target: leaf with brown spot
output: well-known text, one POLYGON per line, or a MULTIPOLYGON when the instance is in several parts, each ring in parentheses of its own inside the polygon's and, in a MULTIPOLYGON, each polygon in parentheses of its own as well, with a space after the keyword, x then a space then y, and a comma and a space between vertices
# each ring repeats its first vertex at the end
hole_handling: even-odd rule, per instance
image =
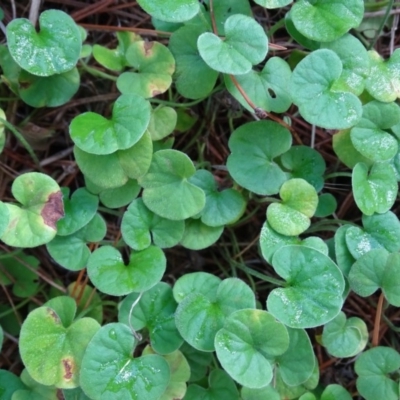
POLYGON ((57 192, 50 194, 48 201, 43 208, 41 214, 45 224, 49 226, 54 229, 56 229, 56 222, 64 216, 63 197, 61 191, 57 191, 57 192))

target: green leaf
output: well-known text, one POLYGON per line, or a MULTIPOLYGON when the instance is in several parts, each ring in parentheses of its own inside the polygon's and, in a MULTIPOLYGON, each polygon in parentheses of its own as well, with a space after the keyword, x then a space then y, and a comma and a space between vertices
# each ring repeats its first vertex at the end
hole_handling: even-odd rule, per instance
POLYGON ((189 294, 179 303, 175 316, 176 325, 183 338, 192 346, 202 351, 215 351, 214 340, 216 334, 223 326, 225 320, 232 312, 246 308, 255 308, 255 300, 253 291, 242 281, 236 278, 228 278, 221 282, 216 291, 214 290, 205 294, 197 292, 193 292, 189 294))
POLYGON ((359 392, 366 400, 375 400, 381 398, 388 400, 397 400, 399 397, 399 387, 398 383, 389 377, 389 373, 395 373, 400 367, 400 356, 398 352, 391 348, 381 346, 370 349, 359 356, 355 363, 355 370, 358 375, 356 385, 359 392))
POLYGON ((46 243, 52 240, 56 234, 56 223, 63 215, 63 211, 62 194, 58 185, 51 177, 40 173, 33 172, 23 174, 17 177, 12 184, 11 190, 15 198, 21 205, 5 203, 9 213, 9 222, 6 229, 1 236, 1 240, 5 243, 10 246, 29 248, 38 246, 46 243))
POLYGON ((344 387, 337 384, 331 384, 326 387, 321 396, 321 400, 352 400, 352 396, 350 394, 344 387))
POLYGON ((180 27, 170 38, 169 47, 176 60, 176 67, 175 76, 176 88, 179 93, 185 97, 192 99, 197 99, 205 97, 211 92, 215 85, 218 76, 218 72, 210 68, 204 61, 199 54, 197 47, 197 40, 200 35, 207 31, 207 27, 197 25, 180 27))
POLYGON ((170 373, 168 363, 160 355, 147 355, 135 358, 132 356, 135 345, 135 340, 130 329, 126 325, 119 323, 113 323, 104 326, 96 333, 88 345, 82 360, 82 368, 80 376, 80 384, 85 393, 91 398, 102 400, 113 398, 120 399, 124 398, 156 400, 160 398, 169 383, 170 373))
MULTIPOLYGON (((302 116, 310 123, 328 129, 343 129, 348 128, 354 125, 360 120, 362 112, 361 102, 354 94, 344 91, 339 87, 335 90, 335 85, 342 73, 343 69, 342 62, 334 51, 326 49, 320 49, 311 53, 298 64, 293 72, 291 82, 291 93, 294 103, 299 106, 299 110, 302 116)), ((292 7, 296 7, 298 2, 292 7)))
POLYGON ((144 177, 139 179, 140 185, 144 188, 143 195, 143 200, 146 206, 152 211, 162 217, 173 220, 182 220, 195 215, 202 210, 205 204, 205 196, 204 191, 192 184, 188 180, 195 172, 194 165, 187 155, 176 150, 160 150, 154 154, 148 173, 144 177))
POLYGON ((190 366, 190 382, 196 382, 205 377, 208 371, 208 367, 211 363, 213 358, 213 354, 212 353, 200 351, 192 347, 188 343, 184 342, 180 349, 180 350, 184 355, 190 366))
POLYGON ((364 229, 356 227, 349 227, 346 231, 346 243, 350 252, 356 260, 374 248, 384 248, 390 252, 398 252, 400 249, 400 243, 398 239, 400 236, 400 223, 396 215, 390 211, 384 214, 375 214, 371 216, 364 215, 362 218, 364 229))
POLYGON ((69 236, 57 236, 50 242, 46 246, 47 249, 50 255, 58 264, 67 269, 73 271, 79 271, 85 267, 90 256, 91 252, 87 244, 99 242, 105 237, 107 228, 105 220, 97 213, 86 226, 69 236))
POLYGON ((183 220, 174 221, 163 218, 155 214, 144 205, 143 200, 140 198, 133 201, 125 212, 122 219, 121 226, 121 231, 123 239, 132 249, 138 250, 142 250, 150 246, 152 242, 157 246, 164 248, 169 248, 177 245, 184 235, 185 224, 183 220))
POLYGON ((138 2, 141 7, 149 14, 153 17, 158 19, 162 21, 173 22, 182 22, 187 21, 194 17, 198 13, 199 9, 199 4, 197 0, 175 0, 175 1, 166 3, 162 0, 139 0, 138 2))
POLYGON ((102 204, 109 208, 119 208, 125 206, 131 202, 139 193, 141 189, 139 185, 136 180, 129 179, 125 184, 117 188, 114 188, 102 190, 99 194, 99 197, 102 204))
POLYGON ((274 362, 277 368, 279 378, 286 384, 290 386, 297 386, 302 384, 306 385, 307 381, 311 379, 315 369, 318 371, 318 362, 316 361, 312 345, 310 339, 305 330, 301 329, 297 329, 287 328, 289 336, 289 347, 283 354, 275 357, 274 362))
MULTIPOLYGON (((315 50, 320 49, 321 45, 319 41, 312 40, 305 36, 301 33, 299 31, 296 27, 294 23, 290 11, 285 16, 285 26, 287 31, 292 38, 298 43, 305 48, 311 50, 315 50)), ((293 51, 290 57, 293 57, 297 52, 293 51)), ((297 55, 301 54, 302 58, 306 55, 305 54, 297 53, 297 55)))
POLYGON ((177 113, 174 108, 165 106, 160 106, 153 110, 151 114, 150 121, 147 129, 153 141, 161 140, 166 137, 173 132, 176 126, 177 120, 177 113))
POLYGON ((62 393, 64 397, 64 400, 90 400, 79 386, 78 388, 72 389, 63 390, 62 393))
POLYGON ((334 319, 326 324, 323 329, 322 340, 323 345, 327 348, 327 350, 332 356, 340 358, 347 357, 353 357, 364 350, 368 341, 368 330, 364 321, 357 317, 352 317, 348 319, 344 313, 340 312, 334 319))
POLYGON ((91 194, 84 188, 77 189, 72 195, 70 200, 69 196, 70 191, 69 188, 62 188, 63 195, 64 209, 65 213, 64 217, 57 222, 57 235, 62 236, 71 235, 89 223, 96 213, 98 205, 98 197, 91 194))
POLYGON ((335 197, 330 193, 324 193, 319 196, 318 204, 317 208, 315 212, 315 217, 324 218, 328 216, 333 214, 336 210, 337 206, 337 202, 335 197))
POLYGON ((229 140, 229 147, 232 153, 228 158, 227 163, 228 171, 237 183, 247 189, 259 195, 270 195, 278 193, 281 186, 287 179, 285 174, 282 170, 273 160, 275 158, 289 150, 291 146, 292 140, 291 134, 287 129, 272 121, 257 121, 248 123, 242 125, 233 132, 229 140))
POLYGON ((46 10, 39 16, 40 32, 36 32, 34 27, 30 21, 24 18, 16 18, 7 25, 7 43, 11 54, 15 61, 25 70, 35 75, 43 76, 47 76, 64 73, 74 68, 79 58, 81 50, 81 37, 79 29, 72 18, 64 12, 57 10, 46 10))
POLYGON ((105 189, 117 188, 126 184, 129 179, 136 179, 145 174, 149 168, 152 158, 153 152, 153 145, 149 134, 145 133, 137 143, 129 149, 125 150, 120 150, 108 155, 96 155, 85 152, 75 145, 74 150, 74 155, 77 163, 81 171, 95 184, 105 189))
MULTIPOLYGON (((280 113, 287 111, 291 104, 291 99, 289 87, 290 78, 292 73, 290 67, 285 60, 278 57, 272 57, 267 62, 261 72, 253 70, 243 75, 238 75, 235 78, 249 98, 256 106, 264 110, 280 113)), ((226 87, 231 94, 240 102, 242 106, 252 112, 254 112, 237 88, 229 76, 225 74, 224 78, 226 87)))
POLYGON ((87 264, 87 272, 92 282, 101 292, 115 296, 122 296, 134 292, 140 292, 148 290, 161 280, 164 274, 166 267, 166 259, 162 250, 155 246, 151 246, 144 250, 133 253, 130 256, 129 261, 126 265, 121 254, 118 250, 110 246, 103 246, 92 253, 87 264))
POLYGON ((75 95, 79 88, 80 84, 80 75, 77 68, 74 68, 69 71, 59 74, 48 76, 39 76, 31 74, 23 69, 18 77, 19 88, 18 91, 19 95, 24 102, 31 106, 36 108, 43 107, 57 107, 66 103, 75 95))
POLYGON ((314 214, 318 204, 318 196, 313 186, 304 180, 299 178, 295 178, 287 181, 281 186, 280 191, 281 203, 273 203, 268 206, 267 211, 267 220, 271 227, 280 234, 288 236, 296 236, 304 232, 310 225, 310 219, 314 214))
POLYGON ((203 223, 200 219, 187 219, 185 222, 185 227, 182 239, 181 238, 180 244, 184 247, 193 250, 198 250, 206 248, 212 245, 219 239, 223 232, 224 228, 223 226, 216 227, 207 225, 203 223))
POLYGON ((269 385, 269 386, 259 389, 253 389, 245 387, 242 387, 241 392, 241 398, 244 400, 266 400, 264 399, 273 400, 281 400, 281 398, 279 394, 273 387, 269 385))
POLYGON ((209 273, 201 272, 195 272, 193 273, 185 274, 177 280, 173 288, 173 292, 175 300, 179 303, 187 296, 193 293, 199 293, 203 295, 208 298, 213 298, 216 296, 218 288, 221 282, 221 279, 214 275, 209 273))
POLYGON ((0 239, 2 235, 6 230, 9 223, 10 214, 9 213, 7 205, 1 201, 0 202, 0 239))
POLYGON ((364 4, 362 0, 315 0, 311 1, 305 0, 299 0, 291 7, 290 14, 297 29, 305 36, 313 40, 321 42, 330 42, 342 36, 352 28, 359 26, 363 18, 364 12, 364 4))
POLYGON ((390 210, 394 203, 398 192, 398 185, 395 172, 393 168, 389 162, 378 162, 373 164, 369 169, 364 163, 359 163, 354 167, 352 177, 352 183, 354 199, 359 209, 366 215, 371 215, 375 213, 384 213, 390 210))
POLYGON ((255 0, 255 3, 260 5, 268 9, 273 9, 283 7, 291 3, 291 0, 255 0))
POLYGON ((360 41, 350 34, 347 34, 330 43, 323 43, 322 48, 333 50, 339 57, 343 65, 343 69, 339 79, 339 86, 358 96, 364 91, 366 78, 369 76, 370 70, 370 66, 368 52, 360 41))
POLYGON ((280 157, 280 162, 283 168, 287 173, 290 178, 301 178, 305 180, 313 186, 317 192, 323 188, 324 184, 324 180, 323 175, 326 169, 326 165, 324 160, 320 153, 313 148, 300 145, 302 146, 293 146, 280 157))
POLYGON ((21 328, 20 343, 20 351, 23 362, 31 376, 38 382, 44 385, 54 385, 60 388, 73 388, 79 386, 79 375, 83 353, 87 345, 95 333, 101 327, 96 320, 89 318, 83 318, 73 322, 70 326, 65 326, 57 312, 48 306, 42 306, 32 311, 25 320, 21 328))
POLYGON ((38 274, 35 271, 39 268, 40 261, 35 257, 21 253, 17 255, 5 257, 2 255, 0 266, 0 281, 2 285, 6 285, 13 284, 13 295, 24 298, 33 296, 38 292, 39 286, 38 274))
POLYGON ((371 67, 371 71, 367 80, 366 81, 366 89, 369 93, 372 96, 376 99, 383 102, 391 102, 400 97, 400 49, 396 49, 388 60, 384 60, 375 50, 368 51, 369 55, 371 67))
POLYGON ((10 372, 6 370, 0 369, 0 395, 2 399, 7 400, 11 400, 14 393, 19 390, 24 390, 26 387, 22 382, 19 377, 10 372))
POLYGON ((346 241, 346 236, 347 230, 352 227, 349 225, 344 225, 339 227, 335 233, 334 239, 335 251, 335 256, 337 264, 339 268, 342 272, 345 277, 347 277, 351 267, 356 260, 350 251, 346 241))
POLYGON ((225 35, 225 39, 223 42, 216 34, 209 32, 205 32, 199 36, 197 44, 199 52, 201 56, 208 66, 217 71, 229 74, 238 75, 245 74, 251 71, 252 65, 256 65, 263 61, 268 51, 268 38, 265 33, 263 28, 251 17, 239 14, 230 16, 224 23, 225 35))
POLYGON ((209 387, 206 389, 203 387, 196 384, 189 385, 188 389, 184 398, 186 400, 219 400, 224 399, 235 400, 239 400, 239 393, 237 388, 234 382, 228 375, 225 371, 219 369, 215 369, 210 372, 208 379, 209 387))
POLYGON ((356 150, 369 159, 373 161, 384 161, 392 159, 398 153, 398 143, 396 138, 392 135, 384 130, 390 128, 400 122, 400 107, 394 103, 383 103, 376 101, 372 101, 363 106, 363 115, 361 120, 356 126, 352 128, 350 134, 352 142, 356 150))
POLYGON ((165 92, 170 86, 172 82, 172 75, 175 69, 175 61, 169 49, 161 43, 152 41, 136 41, 129 46, 125 55, 128 65, 135 68, 138 72, 124 72, 118 78, 117 83, 117 87, 120 92, 124 94, 135 94, 142 97, 147 98, 153 97, 165 92))
MULTIPOLYGON (((187 388, 186 383, 189 379, 190 375, 190 368, 189 364, 184 356, 182 352, 177 350, 169 354, 164 355, 163 357, 168 363, 170 368, 171 374, 170 381, 165 391, 160 400, 171 400, 182 399, 186 392, 187 388)), ((154 350, 151 347, 147 346, 142 353, 142 355, 152 354, 156 354, 154 350)))
POLYGON ((55 386, 45 386, 33 379, 28 372, 26 368, 22 372, 20 377, 24 387, 18 390, 16 390, 10 399, 13 400, 58 400, 57 393, 58 392, 55 386))
POLYGON ((275 317, 286 325, 293 328, 309 328, 325 324, 335 317, 340 311, 343 303, 344 279, 340 270, 330 258, 317 250, 307 247, 290 245, 278 249, 273 256, 272 263, 276 273, 287 281, 287 285, 283 288, 274 289, 269 295, 267 301, 267 308, 275 317))
POLYGON ((118 150, 127 150, 137 143, 141 138, 145 132, 150 121, 151 107, 149 102, 136 94, 122 94, 116 101, 113 107, 112 118, 109 120, 98 114, 93 112, 87 112, 79 115, 73 119, 70 125, 70 135, 75 144, 82 150, 89 153, 99 155, 104 155, 113 153, 118 150))
POLYGON ((289 345, 289 336, 284 325, 276 321, 272 315, 262 310, 254 310, 246 309, 234 312, 226 319, 223 328, 218 331, 215 337, 215 347, 218 359, 226 372, 236 381, 240 384, 252 388, 261 388, 267 385, 271 382, 273 375, 273 371, 272 366, 269 360, 270 356, 276 356, 284 353, 287 349, 289 345))
POLYGON ((122 302, 119 309, 118 320, 136 330, 147 329, 149 333, 151 346, 159 354, 168 354, 174 352, 182 345, 183 341, 175 325, 175 312, 177 307, 177 303, 174 299, 171 287, 164 282, 160 282, 144 293, 131 312, 131 308, 133 304, 138 299, 139 295, 135 293, 128 295, 122 302), (131 315, 130 324, 129 321, 129 315, 131 315))

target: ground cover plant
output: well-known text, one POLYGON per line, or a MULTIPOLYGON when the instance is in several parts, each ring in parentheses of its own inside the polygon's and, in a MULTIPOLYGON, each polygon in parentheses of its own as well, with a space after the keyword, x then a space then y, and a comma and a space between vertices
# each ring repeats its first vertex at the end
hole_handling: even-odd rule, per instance
POLYGON ((400 222, 398 218, 398 183, 400 179, 400 53, 397 29, 400 4, 394 1, 330 0, 207 0, 140 0, 136 2, 106 0, 98 1, 32 1, 28 6, 13 0, 0 10, 2 41, 0 45, 0 284, 3 292, 0 307, 0 399, 33 399, 260 400, 297 399, 301 400, 400 399, 399 311, 400 303, 400 222))

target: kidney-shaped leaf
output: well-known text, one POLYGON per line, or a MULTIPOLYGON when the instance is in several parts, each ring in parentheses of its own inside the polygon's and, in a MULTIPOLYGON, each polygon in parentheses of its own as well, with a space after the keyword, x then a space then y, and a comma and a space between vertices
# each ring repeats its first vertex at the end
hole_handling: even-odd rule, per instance
POLYGON ((128 264, 126 265, 120 252, 116 249, 110 246, 102 246, 90 255, 87 265, 87 272, 92 282, 101 292, 116 296, 120 296, 135 292, 141 292, 149 289, 161 280, 166 268, 166 259, 164 254, 159 247, 151 246, 144 250, 131 254, 128 264))
POLYGON ((187 155, 176 150, 159 150, 154 155, 148 172, 144 177, 139 179, 140 185, 144 188, 143 195, 144 204, 152 211, 162 217, 173 220, 182 220, 193 216, 203 209, 205 202, 205 195, 203 190, 189 182, 188 180, 195 172, 195 168, 192 162, 187 155))
POLYGON ((204 61, 214 70, 228 74, 239 75, 248 73, 253 66, 263 61, 268 51, 268 38, 263 28, 251 17, 239 14, 235 14, 228 18, 224 24, 225 32, 225 39, 223 40, 213 33, 207 32, 200 35, 197 42, 199 52, 204 61))
POLYGON ((397 400, 399 397, 399 384, 388 376, 392 373, 395 373, 400 367, 400 355, 396 350, 386 347, 375 347, 361 354, 355 363, 355 370, 358 375, 356 383, 357 388, 361 396, 367 400, 375 400, 381 398, 387 400, 397 400))
POLYGON ((0 239, 9 246, 22 247, 26 248, 39 246, 52 240, 56 234, 56 227, 57 221, 64 215, 61 189, 56 182, 49 176, 41 173, 32 172, 21 175, 14 180, 11 190, 16 200, 20 202, 21 206, 15 204, 5 203, 9 213, 9 222, 0 239))
POLYGON ((148 329, 152 348, 159 354, 169 354, 176 350, 182 345, 183 341, 175 325, 175 312, 177 307, 177 303, 174 299, 171 287, 167 284, 163 282, 159 283, 144 293, 140 299, 131 312, 131 307, 138 297, 138 294, 134 293, 127 296, 120 305, 118 317, 119 321, 124 323, 136 330, 140 330, 144 328, 148 329), (131 315, 130 326, 129 319, 130 311, 131 315))
POLYGON ((270 361, 270 357, 282 354, 288 349, 289 343, 289 336, 285 326, 281 323, 276 321, 274 317, 266 311, 260 310, 245 309, 237 311, 231 314, 225 321, 224 327, 218 331, 215 337, 215 347, 218 359, 226 372, 236 381, 240 384, 252 388, 260 388, 266 386, 271 382, 273 375, 273 369, 270 361))
POLYGON ((336 265, 329 257, 318 251, 308 247, 291 245, 280 248, 276 251, 273 257, 272 263, 276 272, 287 281, 287 286, 273 290, 267 298, 267 308, 275 317, 289 327, 298 328, 309 328, 325 324, 336 316, 340 311, 343 303, 344 279, 342 273, 336 265))
POLYGON ((299 178, 295 178, 287 181, 281 186, 280 191, 281 203, 274 203, 270 204, 267 210, 267 219, 271 227, 280 234, 290 236, 296 236, 307 230, 311 223, 310 219, 314 214, 318 204, 318 196, 314 187, 304 180, 299 178))
POLYGON ((299 110, 301 114, 309 123, 329 129, 343 129, 348 128, 354 125, 360 120, 362 113, 362 107, 361 102, 354 94, 343 91, 340 87, 336 90, 334 85, 341 75, 343 68, 341 60, 336 53, 331 50, 325 49, 320 49, 311 53, 298 64, 293 72, 291 82, 291 93, 294 103, 299 106, 299 110))
POLYGON ((198 13, 199 9, 199 2, 196 0, 177 0, 169 2, 165 2, 164 0, 139 0, 138 2, 141 7, 149 14, 153 17, 158 19, 162 21, 173 22, 175 23, 187 21, 191 19, 198 13))
POLYGON ((209 292, 206 294, 195 292, 188 295, 180 302, 176 312, 176 324, 179 331, 182 336, 189 344, 197 349, 204 351, 215 351, 214 339, 217 331, 222 328, 225 320, 232 312, 242 309, 255 307, 255 300, 253 291, 242 281, 236 278, 228 278, 221 282, 216 291, 209 292))
POLYGON ((292 143, 292 137, 288 130, 277 123, 272 121, 256 121, 242 125, 233 132, 229 140, 229 147, 232 153, 228 158, 227 163, 228 171, 236 181, 245 188, 259 195, 270 195, 278 193, 281 186, 286 180, 286 175, 273 159, 289 150, 292 143))
POLYGON ((48 76, 69 71, 75 66, 79 58, 81 50, 81 35, 78 27, 70 16, 62 11, 58 10, 46 10, 39 16, 40 32, 36 32, 34 27, 30 21, 24 18, 17 18, 10 22, 7 27, 7 43, 11 54, 15 61, 24 69, 35 75, 44 76, 48 76))
POLYGON ((352 317, 348 319, 344 313, 340 312, 334 319, 326 324, 323 329, 322 340, 323 345, 324 345, 329 353, 335 357, 341 358, 346 357, 353 357, 362 351, 363 351, 368 341, 368 330, 364 321, 357 317, 352 317))
POLYGON ((167 362, 160 355, 147 355, 136 358, 132 356, 135 345, 135 339, 131 331, 126 325, 119 323, 114 323, 103 326, 94 336, 87 348, 83 357, 80 378, 81 387, 88 396, 93 399, 104 400, 112 398, 122 399, 122 398, 158 400, 166 389, 170 378, 170 370, 167 362))
POLYGON ((290 14, 297 29, 305 36, 313 40, 321 42, 330 42, 340 37, 352 28, 358 27, 363 19, 364 11, 364 4, 362 0, 315 0, 311 1, 305 0, 299 0, 292 7, 290 14))
POLYGON ((114 102, 112 117, 110 120, 94 112, 87 112, 79 115, 73 119, 70 125, 70 130, 71 138, 80 149, 89 153, 100 155, 111 154, 118 150, 126 150, 136 144, 143 135, 150 121, 151 109, 150 103, 142 97, 136 94, 123 94, 114 102))
MULTIPOLYGON (((23 362, 31 376, 38 382, 44 385, 54 385, 60 388, 73 388, 79 386, 79 375, 83 354, 89 342, 100 326, 98 322, 91 318, 82 318, 67 326, 61 318, 58 312, 52 308, 45 305, 34 310, 30 313, 22 325, 20 339, 20 351, 23 362)), ((71 318, 64 318, 65 322, 70 322, 71 318)), ((71 311, 75 313, 76 307, 71 311)), ((70 298, 63 297, 69 301, 70 298)))

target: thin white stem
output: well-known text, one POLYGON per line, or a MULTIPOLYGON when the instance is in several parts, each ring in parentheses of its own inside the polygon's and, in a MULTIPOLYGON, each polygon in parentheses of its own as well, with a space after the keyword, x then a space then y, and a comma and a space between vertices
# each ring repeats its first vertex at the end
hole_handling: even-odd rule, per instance
POLYGON ((29 19, 31 23, 35 26, 38 18, 40 6, 41 4, 41 0, 31 0, 31 4, 29 14, 29 19))

